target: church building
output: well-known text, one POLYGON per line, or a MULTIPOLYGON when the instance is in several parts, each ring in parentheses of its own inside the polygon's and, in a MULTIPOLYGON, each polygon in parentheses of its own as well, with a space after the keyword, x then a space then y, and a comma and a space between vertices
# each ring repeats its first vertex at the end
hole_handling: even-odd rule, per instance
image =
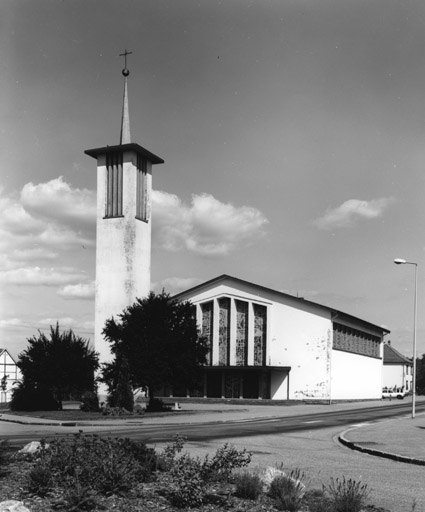
MULTIPOLYGON (((198 325, 209 346, 208 361, 204 368, 204 378, 197 390, 167 390, 168 395, 180 396, 193 395, 215 398, 244 398, 294 400, 381 399, 382 376, 383 340, 388 330, 334 309, 230 276, 223 275, 174 296, 179 300, 190 300, 196 307, 198 325)), ((140 298, 147 296, 150 290, 151 246, 151 198, 153 165, 164 163, 162 159, 131 140, 130 131, 127 84, 129 73, 125 60, 123 105, 120 144, 84 151, 97 161, 96 291, 95 300, 95 349, 100 355, 100 363, 109 362, 112 356, 102 333, 107 319, 117 315, 140 298)), ((127 59, 128 52, 121 54, 127 59)))
POLYGON ((381 399, 382 389, 382 372, 383 340, 388 330, 334 309, 230 276, 223 275, 176 295, 175 299, 191 301, 196 307, 198 325, 209 346, 208 362, 204 369, 203 396, 218 398, 250 398, 292 400, 302 400, 381 399))

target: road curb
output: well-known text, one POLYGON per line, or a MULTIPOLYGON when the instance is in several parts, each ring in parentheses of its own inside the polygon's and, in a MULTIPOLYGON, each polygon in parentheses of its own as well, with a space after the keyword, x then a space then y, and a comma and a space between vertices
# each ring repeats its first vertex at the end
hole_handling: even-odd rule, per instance
POLYGON ((78 426, 85 427, 97 427, 95 426, 109 427, 116 426, 116 423, 107 424, 103 424, 99 425, 98 423, 72 422, 73 421, 57 422, 42 421, 34 422, 21 420, 17 419, 3 418, 0 415, 0 422, 5 422, 19 424, 23 425, 38 426, 51 426, 74 427, 78 426))
MULTIPOLYGON (((338 435, 338 441, 345 446, 355 451, 357 451, 371 455, 392 460, 399 462, 411 464, 416 465, 425 466, 425 460, 421 459, 418 459, 401 455, 374 449, 364 447, 349 440, 344 436, 349 432, 355 428, 350 428, 338 435)), ((354 427, 357 428, 362 428, 360 427, 354 427)))

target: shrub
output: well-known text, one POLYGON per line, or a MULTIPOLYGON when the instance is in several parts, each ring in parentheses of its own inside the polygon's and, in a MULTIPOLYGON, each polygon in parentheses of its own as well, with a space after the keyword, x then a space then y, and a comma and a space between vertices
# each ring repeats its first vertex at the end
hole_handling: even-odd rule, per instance
POLYGON ((333 503, 335 512, 360 512, 366 503, 370 492, 367 487, 367 484, 363 484, 354 480, 345 478, 345 476, 341 479, 331 479, 331 484, 325 487, 324 488, 325 493, 329 494, 333 503))
POLYGON ((177 454, 181 452, 184 446, 184 444, 187 438, 183 437, 178 434, 173 437, 173 442, 166 445, 163 451, 158 457, 158 469, 162 471, 169 471, 175 461, 177 454))
POLYGON ((271 482, 269 492, 270 497, 274 499, 277 509, 293 512, 299 510, 305 491, 305 485, 301 482, 305 475, 300 470, 296 469, 287 474, 277 475, 271 482))
POLYGON ((63 499, 59 502, 55 503, 55 509, 63 509, 72 512, 88 511, 96 509, 98 505, 97 501, 92 491, 89 486, 83 486, 77 481, 75 485, 66 490, 63 499))
POLYGON ((201 464, 199 459, 195 459, 185 454, 175 460, 170 472, 174 489, 171 494, 171 500, 172 504, 180 508, 188 508, 198 506, 202 504, 205 494, 204 483, 200 474, 201 464))
POLYGON ((10 404, 11 411, 32 411, 41 410, 45 411, 50 410, 59 410, 61 405, 53 398, 53 394, 47 390, 34 389, 22 383, 13 389, 10 404))
POLYGON ((208 454, 205 458, 201 468, 202 478, 206 481, 214 481, 229 482, 232 478, 232 474, 234 469, 242 468, 248 466, 251 461, 252 455, 251 453, 246 451, 246 449, 239 451, 234 447, 226 443, 222 447, 217 449, 216 453, 212 459, 209 459, 208 454))
POLYGON ((7 467, 10 461, 9 449, 8 440, 2 440, 0 443, 0 477, 6 475, 7 471, 7 467))
POLYGON ((162 400, 157 398, 150 398, 150 399, 146 408, 146 412, 166 412, 171 410, 171 406, 166 406, 162 400))
POLYGON ((42 461, 38 461, 30 471, 28 475, 28 490, 33 493, 41 497, 43 497, 52 489, 53 485, 53 477, 51 468, 42 461))
POLYGON ((235 495, 241 498, 247 499, 256 500, 262 492, 263 483, 258 475, 247 472, 244 472, 236 476, 235 482, 236 484, 235 495))
POLYGON ((100 410, 99 402, 98 397, 96 393, 92 391, 87 391, 83 394, 82 398, 82 402, 83 402, 80 407, 81 410, 85 412, 99 412, 100 410))
POLYGON ((324 491, 319 489, 313 489, 305 493, 305 499, 308 504, 309 512, 335 512, 334 505, 333 507, 332 500, 327 496, 326 496, 324 491))
POLYGON ((188 454, 177 456, 183 450, 185 439, 177 434, 172 443, 167 445, 158 459, 160 469, 170 472, 172 490, 171 495, 171 502, 178 507, 192 507, 200 505, 204 500, 206 493, 206 484, 213 481, 230 482, 234 469, 244 467, 251 461, 251 454, 245 450, 239 451, 226 443, 223 447, 218 449, 215 455, 210 459, 208 455, 202 460, 198 458, 193 458, 188 454))
POLYGON ((132 414, 130 411, 124 408, 120 407, 111 407, 108 405, 102 407, 102 414, 105 416, 127 416, 132 414))
MULTIPOLYGON (((156 466, 156 458, 154 450, 146 447, 143 443, 139 443, 126 439, 101 438, 95 435, 83 435, 79 433, 70 438, 56 439, 50 444, 49 449, 42 449, 39 454, 39 468, 49 468, 55 485, 63 489, 77 487, 80 481, 88 483, 91 489, 108 495, 116 493, 124 494, 140 481, 147 481, 151 479, 156 466)), ((36 485, 30 484, 30 489, 33 493, 36 485)))

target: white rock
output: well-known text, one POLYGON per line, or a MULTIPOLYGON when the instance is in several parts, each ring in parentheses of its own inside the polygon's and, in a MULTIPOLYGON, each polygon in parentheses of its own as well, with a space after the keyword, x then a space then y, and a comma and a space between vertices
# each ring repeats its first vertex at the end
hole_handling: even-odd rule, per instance
POLYGON ((263 483, 264 488, 266 492, 270 489, 271 482, 277 477, 280 476, 290 479, 295 485, 299 492, 300 496, 303 496, 305 492, 305 485, 299 480, 294 478, 287 474, 283 471, 269 465, 260 475, 261 480, 263 483))
MULTIPOLYGON (((41 443, 37 441, 33 441, 24 446, 18 453, 25 454, 33 454, 37 452, 37 451, 41 449, 41 443)), ((50 445, 46 444, 45 444, 46 449, 50 445)))
POLYGON ((14 500, 10 500, 6 501, 0 502, 0 512, 31 512, 28 508, 24 506, 23 502, 18 501, 14 500))

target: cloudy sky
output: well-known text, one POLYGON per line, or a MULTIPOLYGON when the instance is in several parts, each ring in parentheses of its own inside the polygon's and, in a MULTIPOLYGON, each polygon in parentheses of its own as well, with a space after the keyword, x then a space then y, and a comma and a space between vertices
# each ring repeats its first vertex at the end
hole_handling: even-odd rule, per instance
POLYGON ((26 339, 55 323, 93 339, 96 163, 83 150, 119 143, 123 59, 117 55, 129 49, 131 139, 164 159, 166 164, 154 167, 152 289, 174 293, 224 273, 325 304, 390 329, 392 344, 407 356, 412 353, 414 266, 394 266, 393 258, 404 258, 419 263, 418 354, 425 353, 425 266, 424 261, 425 185, 425 3, 421 0, 119 0, 2 0, 0 7, 0 142, 1 152, 0 281, 1 289, 0 344, 15 356, 26 347, 26 339))

